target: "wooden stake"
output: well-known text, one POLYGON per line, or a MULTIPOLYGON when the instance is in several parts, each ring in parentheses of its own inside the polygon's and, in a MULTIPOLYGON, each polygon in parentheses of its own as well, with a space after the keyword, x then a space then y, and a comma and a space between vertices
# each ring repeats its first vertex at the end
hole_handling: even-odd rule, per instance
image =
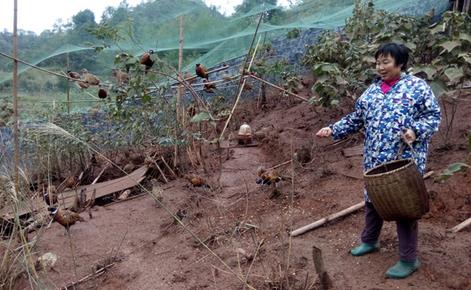
POLYGON ((327 273, 324 266, 324 262, 322 256, 322 251, 318 248, 314 246, 313 247, 313 251, 312 256, 313 254, 313 260, 316 272, 319 278, 320 284, 320 289, 325 290, 330 288, 331 286, 331 282, 327 273))
POLYGON ((290 235, 293 237, 296 236, 306 233, 306 232, 316 228, 330 221, 349 214, 358 210, 364 207, 365 205, 365 201, 361 202, 341 211, 330 215, 319 220, 313 223, 307 225, 296 230, 292 231, 290 235))

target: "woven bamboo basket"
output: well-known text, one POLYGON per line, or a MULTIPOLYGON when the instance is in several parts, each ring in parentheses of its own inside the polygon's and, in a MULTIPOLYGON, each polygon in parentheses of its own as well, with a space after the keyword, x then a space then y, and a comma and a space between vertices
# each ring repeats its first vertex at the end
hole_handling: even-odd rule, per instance
POLYGON ((364 175, 368 195, 379 215, 386 221, 403 220, 416 220, 421 218, 429 209, 428 195, 423 178, 412 159, 402 159, 385 163, 366 171, 364 175))

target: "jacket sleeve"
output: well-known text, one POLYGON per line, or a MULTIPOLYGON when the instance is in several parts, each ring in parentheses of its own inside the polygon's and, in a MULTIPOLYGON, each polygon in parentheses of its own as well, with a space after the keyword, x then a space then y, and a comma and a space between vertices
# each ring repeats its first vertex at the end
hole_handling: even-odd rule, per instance
POLYGON ((356 100, 354 111, 344 117, 335 123, 329 126, 332 130, 332 135, 335 140, 343 138, 350 134, 358 132, 364 125, 364 109, 362 105, 361 98, 362 100, 363 95, 356 100))
POLYGON ((416 135, 418 141, 431 138, 434 133, 437 132, 440 124, 441 118, 440 106, 430 87, 424 81, 422 85, 416 92, 420 94, 419 100, 416 105, 418 111, 418 115, 414 119, 412 124, 412 128, 416 135))

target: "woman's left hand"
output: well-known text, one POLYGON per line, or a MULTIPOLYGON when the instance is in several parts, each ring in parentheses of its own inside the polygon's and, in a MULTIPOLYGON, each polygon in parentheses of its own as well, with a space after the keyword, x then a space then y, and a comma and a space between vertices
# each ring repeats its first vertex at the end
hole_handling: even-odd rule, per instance
POLYGON ((416 136, 415 132, 411 129, 404 129, 402 136, 402 137, 404 141, 405 142, 410 145, 416 140, 416 136))

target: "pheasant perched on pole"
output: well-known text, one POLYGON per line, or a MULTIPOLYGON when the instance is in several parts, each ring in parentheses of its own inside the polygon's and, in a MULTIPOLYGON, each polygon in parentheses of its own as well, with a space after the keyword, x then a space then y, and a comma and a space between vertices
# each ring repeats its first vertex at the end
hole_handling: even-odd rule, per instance
POLYGON ((155 53, 154 52, 153 50, 149 50, 149 51, 144 53, 141 57, 140 60, 140 64, 146 65, 145 66, 145 73, 147 74, 148 72, 152 67, 154 63, 154 60, 152 60, 151 55, 155 53))
POLYGON ((209 75, 206 68, 202 65, 200 64, 196 64, 195 69, 196 75, 209 81, 209 75))

